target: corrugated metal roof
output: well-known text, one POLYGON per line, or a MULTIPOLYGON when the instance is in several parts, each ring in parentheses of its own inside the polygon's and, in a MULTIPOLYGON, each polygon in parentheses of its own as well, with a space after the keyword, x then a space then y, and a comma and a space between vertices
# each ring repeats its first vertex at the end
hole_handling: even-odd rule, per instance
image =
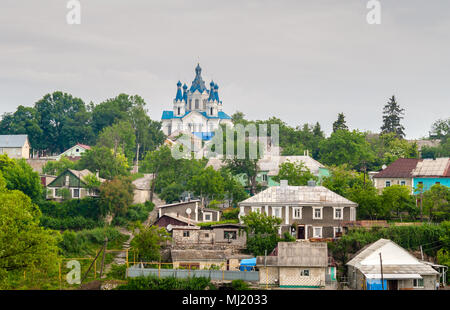
POLYGON ((379 239, 379 240, 365 247, 356 253, 356 256, 347 263, 347 265, 353 266, 365 274, 377 274, 381 273, 379 253, 381 253, 381 256, 383 264, 383 273, 390 274, 437 274, 437 272, 431 267, 421 262, 407 251, 389 239, 379 239))
POLYGON ((173 262, 188 261, 195 261, 216 260, 226 260, 227 257, 225 251, 221 250, 171 250, 171 256, 173 262))
POLYGON ((278 252, 277 256, 257 256, 257 265, 264 265, 264 263, 269 266, 290 267, 328 267, 328 259, 327 244, 324 242, 316 242, 303 241, 299 242, 278 242, 278 252))
POLYGON ((447 173, 450 161, 450 157, 443 157, 445 158, 428 159, 424 159, 418 163, 416 167, 412 172, 412 176, 416 177, 423 176, 432 177, 430 176, 444 177, 447 173))
POLYGON ((239 203, 239 205, 243 205, 275 203, 293 203, 302 204, 315 203, 343 204, 357 206, 357 204, 322 186, 273 186, 239 203))
POLYGON ((12 148, 23 147, 29 136, 25 135, 0 135, 0 147, 5 148, 12 148))
POLYGON ((279 171, 279 166, 285 162, 298 163, 302 162, 312 173, 316 175, 319 173, 319 168, 325 167, 321 163, 315 160, 309 156, 283 156, 271 155, 269 154, 263 158, 258 161, 258 164, 261 171, 268 171, 268 175, 273 176, 278 175, 279 171))

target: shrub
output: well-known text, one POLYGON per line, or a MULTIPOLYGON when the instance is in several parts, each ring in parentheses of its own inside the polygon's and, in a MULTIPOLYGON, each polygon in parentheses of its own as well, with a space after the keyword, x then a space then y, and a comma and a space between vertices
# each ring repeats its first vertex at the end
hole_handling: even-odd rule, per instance
POLYGON ((193 277, 185 279, 179 279, 172 277, 159 278, 155 276, 151 276, 147 277, 142 277, 130 278, 127 284, 118 286, 117 289, 120 290, 203 290, 207 288, 215 288, 212 286, 209 278, 201 277, 193 277))
POLYGON ((246 282, 242 280, 238 279, 239 280, 233 280, 231 283, 232 288, 235 290, 249 290, 249 284, 246 282))

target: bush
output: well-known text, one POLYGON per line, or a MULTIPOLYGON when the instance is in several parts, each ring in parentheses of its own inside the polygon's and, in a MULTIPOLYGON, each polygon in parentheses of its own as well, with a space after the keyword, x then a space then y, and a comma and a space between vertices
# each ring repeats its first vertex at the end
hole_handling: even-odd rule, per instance
POLYGON ((238 279, 239 280, 233 280, 231 283, 232 288, 235 290, 249 290, 249 284, 246 282, 242 280, 238 279))
POLYGON ((235 208, 231 210, 225 210, 222 215, 222 218, 226 220, 234 220, 238 219, 238 217, 240 210, 239 208, 235 208))
POLYGON ((201 277, 193 277, 185 279, 179 279, 172 277, 159 278, 155 276, 151 276, 147 277, 142 277, 130 278, 127 284, 118 286, 117 289, 120 290, 204 290, 207 288, 213 288, 209 278, 201 277))
POLYGON ((106 228, 97 228, 89 230, 84 230, 76 232, 68 230, 64 231, 62 235, 62 240, 59 244, 64 256, 75 255, 81 255, 81 256, 95 253, 98 249, 104 243, 105 235, 108 239, 108 245, 115 245, 115 243, 119 243, 123 242, 125 238, 128 238, 128 236, 123 235, 118 231, 111 227, 106 228))
POLYGON ((147 219, 149 214, 154 208, 154 203, 148 201, 143 204, 138 204, 132 205, 128 208, 126 213, 125 214, 120 216, 116 216, 113 221, 113 225, 121 226, 125 226, 131 222, 136 222, 138 221, 143 222, 147 219))
POLYGON ((112 279, 125 280, 126 278, 126 271, 127 267, 126 264, 118 265, 113 265, 115 264, 111 265, 111 269, 109 272, 108 271, 107 278, 112 279))

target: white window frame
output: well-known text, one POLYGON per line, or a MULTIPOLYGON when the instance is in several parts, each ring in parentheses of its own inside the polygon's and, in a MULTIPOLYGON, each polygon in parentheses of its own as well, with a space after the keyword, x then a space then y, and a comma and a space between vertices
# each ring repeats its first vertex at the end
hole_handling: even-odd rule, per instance
POLYGON ((390 187, 391 185, 391 181, 389 180, 387 181, 385 181, 385 187, 390 187), (388 184, 389 182, 389 186, 388 184))
POLYGON ((313 219, 323 219, 323 207, 315 207, 311 208, 313 209, 312 215, 313 219), (320 209, 320 217, 316 217, 315 211, 317 210, 315 209, 320 209))
POLYGON ((424 280, 423 278, 421 279, 413 279, 413 288, 424 288, 424 280), (420 287, 419 284, 419 280, 422 280, 422 284, 420 287), (417 283, 417 285, 414 284, 417 283))
POLYGON ((292 216, 293 219, 302 219, 302 207, 293 207, 293 211, 292 216), (301 216, 298 217, 296 216, 296 212, 299 211, 299 215, 301 216))
POLYGON ((313 226, 313 238, 322 238, 323 234, 323 227, 315 226, 313 226), (317 236, 315 232, 317 230, 315 229, 320 229, 320 236, 317 236))
POLYGON ((80 198, 80 191, 81 193, 80 188, 72 188, 72 198, 76 198, 80 198), (78 196, 76 197, 74 195, 74 191, 77 190, 78 190, 78 196))
POLYGON ((340 227, 333 227, 333 238, 336 238, 336 233, 338 232, 337 230, 342 233, 343 231, 342 227, 338 226, 340 227))
POLYGON ((206 222, 212 222, 213 219, 212 212, 203 212, 203 221, 206 222), (206 215, 209 215, 210 217, 210 219, 208 220, 206 219, 206 215))
POLYGON ((310 277, 310 270, 308 269, 302 269, 300 272, 300 276, 303 277, 310 277), (305 270, 307 274, 306 276, 305 274, 305 270))
POLYGON ((336 220, 343 220, 343 218, 344 208, 342 207, 333 207, 333 219, 336 220), (339 210, 340 210, 341 214, 341 216, 340 217, 336 217, 336 211, 339 210))
POLYGON ((401 180, 400 183, 400 185, 405 186, 406 186, 406 180, 401 180), (403 183, 405 184, 402 184, 403 183))
POLYGON ((272 215, 273 217, 282 218, 282 207, 272 207, 272 215), (275 210, 279 211, 279 216, 275 215, 275 210))
POLYGON ((261 207, 256 207, 252 206, 251 208, 251 212, 256 212, 260 214, 261 214, 261 207))

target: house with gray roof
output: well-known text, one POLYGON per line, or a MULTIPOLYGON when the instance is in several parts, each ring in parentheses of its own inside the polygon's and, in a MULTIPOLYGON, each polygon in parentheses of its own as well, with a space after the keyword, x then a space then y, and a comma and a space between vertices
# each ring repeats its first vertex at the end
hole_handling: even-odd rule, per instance
POLYGON ((277 217, 282 220, 279 230, 280 235, 287 232, 299 239, 307 239, 338 238, 342 233, 343 224, 356 220, 356 212, 357 204, 345 198, 322 186, 316 186, 314 181, 309 182, 308 186, 289 186, 285 180, 282 180, 280 186, 271 187, 239 203, 240 210, 239 217, 240 219, 251 212, 263 212, 267 215, 277 217))
POLYGON ((407 251, 392 241, 387 239, 379 239, 379 240, 363 248, 346 264, 348 267, 348 279, 350 288, 357 290, 430 290, 434 290, 439 279, 439 273, 429 265, 420 261, 407 251))
POLYGON ((27 135, 0 135, 0 155, 5 154, 9 157, 18 159, 22 158, 29 159, 30 147, 29 141, 27 135))
POLYGON ((326 242, 317 242, 301 241, 299 242, 279 242, 275 252, 271 255, 267 256, 258 256, 256 262, 256 266, 259 270, 260 284, 278 285, 287 288, 319 288, 325 286, 327 267, 328 269, 328 254, 326 242))

